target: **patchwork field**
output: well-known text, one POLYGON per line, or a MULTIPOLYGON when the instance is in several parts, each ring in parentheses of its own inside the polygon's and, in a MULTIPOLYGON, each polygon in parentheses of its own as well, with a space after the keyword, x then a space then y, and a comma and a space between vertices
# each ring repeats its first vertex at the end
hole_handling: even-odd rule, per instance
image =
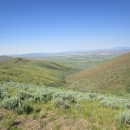
POLYGON ((64 56, 56 56, 50 57, 40 58, 42 61, 42 59, 48 61, 52 61, 63 65, 70 66, 70 67, 82 70, 87 69, 102 63, 107 61, 111 59, 117 55, 70 55, 66 56, 66 55, 64 56))

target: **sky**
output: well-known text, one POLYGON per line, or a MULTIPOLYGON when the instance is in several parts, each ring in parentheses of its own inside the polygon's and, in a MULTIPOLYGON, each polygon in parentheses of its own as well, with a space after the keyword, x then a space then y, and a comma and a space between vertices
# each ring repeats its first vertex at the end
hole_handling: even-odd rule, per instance
POLYGON ((0 0, 0 55, 11 54, 37 53, 47 53, 68 51, 75 50, 91 50, 103 48, 122 47, 130 47, 130 0, 0 0))

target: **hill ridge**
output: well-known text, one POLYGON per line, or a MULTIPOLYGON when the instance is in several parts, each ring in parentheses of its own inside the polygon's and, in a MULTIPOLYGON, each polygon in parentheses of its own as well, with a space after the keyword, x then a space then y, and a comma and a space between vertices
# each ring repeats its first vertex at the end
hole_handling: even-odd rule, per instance
POLYGON ((72 68, 61 65, 56 63, 44 61, 38 60, 25 59, 25 58, 18 57, 11 60, 0 63, 0 80, 3 81, 10 81, 24 83, 28 83, 36 85, 44 85, 57 87, 62 86, 66 84, 65 81, 65 77, 70 74, 78 70, 72 68))
POLYGON ((8 61, 9 60, 14 59, 12 57, 4 55, 0 56, 0 62, 8 61))
POLYGON ((122 88, 126 86, 130 80, 130 53, 126 53, 126 54, 121 55, 114 58, 106 62, 96 66, 89 69, 78 72, 68 77, 67 80, 68 83, 70 88, 72 88, 80 90, 95 90, 106 89, 110 90, 122 88))

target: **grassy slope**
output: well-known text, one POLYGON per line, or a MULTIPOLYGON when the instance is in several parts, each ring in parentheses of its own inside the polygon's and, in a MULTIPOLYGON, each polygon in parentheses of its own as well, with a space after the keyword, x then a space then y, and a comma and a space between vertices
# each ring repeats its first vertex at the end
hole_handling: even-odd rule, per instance
POLYGON ((109 90, 118 90, 124 91, 121 89, 127 88, 125 89, 130 90, 130 85, 129 87, 130 81, 130 53, 127 53, 112 59, 107 62, 102 64, 95 67, 89 68, 91 69, 80 71, 82 72, 76 72, 78 73, 74 74, 68 78, 67 77, 67 81, 68 83, 70 88, 81 90, 104 90, 102 89, 109 90))
POLYGON ((13 59, 13 58, 8 56, 2 55, 4 56, 0 56, 0 62, 2 62, 13 59))
MULTIPOLYGON (((65 78, 77 70, 67 67, 51 62, 42 61, 25 59, 21 58, 17 58, 12 60, 4 62, 0 64, 0 79, 5 81, 0 83, 0 97, 1 95, 1 89, 4 93, 5 98, 0 98, 0 125, 0 129, 11 129, 11 130, 19 128, 26 129, 32 129, 39 130, 37 129, 56 130, 77 130, 81 129, 90 130, 113 130, 117 129, 122 130, 130 130, 130 127, 121 124, 120 120, 115 120, 115 118, 119 113, 125 109, 127 104, 129 105, 129 94, 122 97, 110 95, 106 96, 102 94, 90 93, 79 92, 51 87, 38 86, 44 84, 52 86, 56 86, 65 85, 65 78), (9 99, 15 96, 19 97, 23 92, 23 96, 20 100, 24 102, 24 103, 27 108, 24 113, 20 115, 13 110, 14 108, 8 111, 7 108, 1 105, 2 102, 6 101, 6 95, 10 95, 9 99), (14 83, 17 82, 23 82, 24 84, 20 83, 14 83), (5 82, 7 81, 15 81, 13 82, 5 82), (26 85, 25 83, 30 83, 26 85), (45 100, 47 97, 47 101, 45 100), (35 84, 37 85, 30 85, 35 84)), ((114 90, 110 83, 111 81, 107 83, 103 80, 109 80, 111 76, 115 76, 112 79, 114 80, 113 84, 120 85, 113 88, 123 88, 125 82, 128 83, 130 75, 129 71, 130 61, 130 53, 121 56, 109 61, 106 63, 92 68, 88 70, 82 71, 71 76, 67 80, 71 88, 75 88, 81 90, 96 90, 99 88, 97 84, 102 85, 104 82, 104 86, 99 87, 104 88, 110 90, 114 90), (89 84, 90 88, 85 86, 84 87, 84 83, 89 84), (122 79, 122 83, 118 82, 118 79, 122 79), (102 82, 98 82, 99 77, 101 78, 102 82), (83 84, 80 83, 82 78, 83 84), (110 87, 106 87, 108 83, 110 87)))
POLYGON ((58 86, 56 87, 61 86, 65 84, 65 77, 70 74, 74 72, 75 72, 75 70, 69 67, 68 67, 58 64, 52 62, 48 62, 37 60, 32 60, 21 58, 14 58, 16 59, 12 59, 12 60, 0 63, 0 80, 5 81, 9 81, 20 82, 33 84, 37 85, 41 85, 58 86))
POLYGON ((67 90, 50 87, 38 86, 27 84, 16 83, 10 82, 0 82, 0 93, 2 93, 2 97, 0 94, 0 129, 8 129, 13 130, 16 128, 22 128, 22 130, 27 129, 33 129, 37 130, 41 129, 50 130, 81 130, 79 129, 86 130, 129 130, 130 127, 128 127, 124 124, 125 125, 121 124, 120 120, 116 120, 115 118, 119 113, 119 112, 124 110, 129 102, 129 98, 122 98, 115 96, 107 96, 101 95, 94 93, 85 93, 67 90), (21 115, 18 115, 17 110, 22 111, 21 115), (9 99, 6 95, 10 95, 9 99), (16 101, 12 99, 18 99, 16 101), (17 104, 18 100, 20 102, 17 104))

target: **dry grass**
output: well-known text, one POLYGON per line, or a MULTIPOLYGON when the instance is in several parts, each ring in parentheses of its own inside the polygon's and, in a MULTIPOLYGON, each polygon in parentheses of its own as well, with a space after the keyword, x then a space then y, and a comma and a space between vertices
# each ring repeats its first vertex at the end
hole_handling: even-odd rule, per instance
POLYGON ((128 53, 117 57, 107 62, 92 68, 88 69, 89 70, 84 70, 80 72, 78 72, 74 74, 67 78, 67 81, 69 85, 69 88, 72 88, 80 90, 94 90, 105 89, 110 90, 110 91, 114 89, 118 89, 122 88, 128 84, 130 80, 130 53, 128 53))
POLYGON ((56 116, 56 114, 50 113, 52 114, 48 114, 46 118, 37 118, 33 119, 28 115, 29 116, 21 115, 17 115, 17 114, 12 112, 12 111, 1 109, 0 108, 0 113, 1 119, 2 117, 5 122, 5 116, 8 116, 6 115, 11 114, 15 116, 15 119, 10 127, 9 125, 8 127, 8 123, 10 119, 8 118, 6 118, 7 128, 5 125, 3 128, 3 125, 0 121, 0 130, 5 130, 9 128, 9 129, 13 128, 17 129, 21 130, 19 129, 26 130, 77 130, 81 129, 86 130, 91 130, 88 128, 88 124, 87 120, 83 119, 83 118, 72 120, 70 118, 62 116, 56 116), (51 117, 52 115, 56 117, 54 119, 50 119, 50 115, 51 117))

